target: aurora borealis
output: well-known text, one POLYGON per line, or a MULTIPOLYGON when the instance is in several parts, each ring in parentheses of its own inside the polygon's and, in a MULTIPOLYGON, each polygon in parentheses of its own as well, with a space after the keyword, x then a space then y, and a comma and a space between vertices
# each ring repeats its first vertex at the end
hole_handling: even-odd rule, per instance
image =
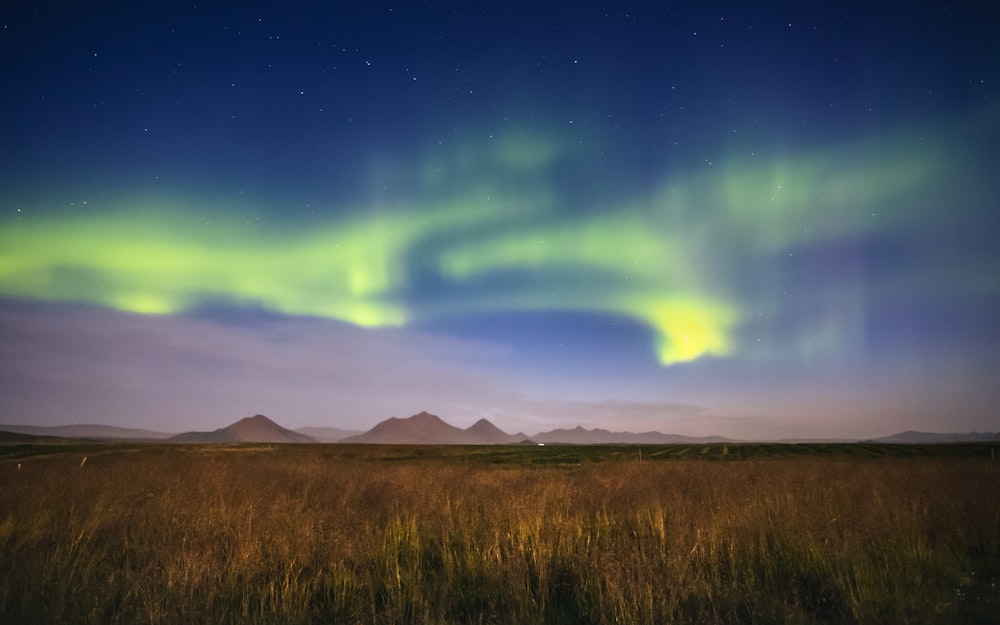
POLYGON ((849 6, 752 11, 739 5, 690 10, 580 6, 473 8, 453 6, 321 8, 306 5, 152 6, 125 10, 20 8, 3 15, 4 76, 0 235, 1 420, 41 424, 92 421, 171 431, 221 426, 246 413, 265 412, 283 423, 364 429, 381 419, 429 409, 459 424, 486 416, 509 431, 572 425, 742 437, 877 436, 904 429, 996 431, 1000 252, 996 251, 997 53, 988 16, 966 9, 849 6))

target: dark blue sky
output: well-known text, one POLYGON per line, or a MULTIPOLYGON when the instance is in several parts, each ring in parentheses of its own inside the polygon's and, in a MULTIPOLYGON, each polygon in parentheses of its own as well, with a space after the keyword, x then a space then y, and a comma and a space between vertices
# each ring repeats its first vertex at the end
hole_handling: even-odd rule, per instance
POLYGON ((72 6, 41 2, 0 9, 0 319, 2 420, 46 424, 95 421, 173 430, 216 427, 260 411, 285 424, 366 428, 381 419, 429 409, 460 425, 486 416, 508 431, 575 425, 750 437, 883 435, 900 429, 995 430, 1000 255, 997 251, 998 18, 978 4, 858 3, 680 6, 579 3, 415 4, 235 3, 72 6))

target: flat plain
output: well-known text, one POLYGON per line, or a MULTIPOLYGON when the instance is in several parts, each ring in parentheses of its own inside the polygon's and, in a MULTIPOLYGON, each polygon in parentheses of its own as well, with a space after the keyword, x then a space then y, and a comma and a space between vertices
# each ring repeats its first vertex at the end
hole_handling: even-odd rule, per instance
POLYGON ((11 440, 0 445, 0 623, 30 623, 992 623, 1000 622, 1000 463, 991 445, 784 445, 546 446, 188 445, 11 440))

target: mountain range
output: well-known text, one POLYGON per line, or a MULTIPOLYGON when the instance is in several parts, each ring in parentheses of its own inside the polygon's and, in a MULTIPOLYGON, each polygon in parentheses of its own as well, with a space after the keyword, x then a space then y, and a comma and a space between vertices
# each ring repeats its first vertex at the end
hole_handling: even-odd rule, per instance
MULTIPOLYGON (((457 445, 542 444, 592 445, 599 444, 690 444, 740 442, 720 436, 693 437, 652 431, 639 433, 610 431, 598 428, 588 430, 580 426, 570 429, 556 429, 529 436, 523 433, 508 434, 484 418, 465 429, 458 428, 425 411, 407 418, 390 418, 379 423, 366 432, 317 427, 288 430, 262 414, 245 418, 226 427, 210 431, 193 431, 174 435, 149 430, 99 425, 36 426, 16 425, 0 425, 0 431, 25 436, 110 440, 140 440, 188 443, 230 443, 249 442, 272 443, 328 443, 457 445)), ((909 431, 870 440, 864 442, 899 444, 936 444, 966 442, 1000 442, 1000 434, 988 432, 956 433, 937 433, 909 431)), ((0 436, 0 443, 23 439, 0 436)), ((862 442, 857 439, 839 439, 835 442, 862 442)), ((807 442, 798 440, 785 440, 780 443, 807 442)))
POLYGON ((158 440, 171 438, 171 434, 143 429, 91 424, 81 424, 58 426, 4 425, 0 423, 0 431, 35 436, 45 436, 63 438, 111 440, 121 439, 130 440, 158 440))
POLYGON ((555 444, 656 444, 687 444, 731 442, 733 440, 718 436, 694 437, 650 431, 641 433, 625 432, 616 432, 598 428, 587 430, 581 426, 571 429, 556 429, 538 434, 530 439, 538 443, 555 444))
POLYGON ((513 444, 525 441, 528 437, 522 433, 511 435, 507 434, 485 419, 481 419, 467 429, 461 429, 445 422, 435 415, 424 411, 405 419, 394 417, 381 422, 365 433, 343 439, 340 443, 395 444, 459 444, 474 445, 513 444))
POLYGON ((938 433, 915 431, 908 431, 876 439, 871 442, 903 444, 932 444, 966 442, 1000 442, 1000 433, 982 432, 960 433, 938 433))

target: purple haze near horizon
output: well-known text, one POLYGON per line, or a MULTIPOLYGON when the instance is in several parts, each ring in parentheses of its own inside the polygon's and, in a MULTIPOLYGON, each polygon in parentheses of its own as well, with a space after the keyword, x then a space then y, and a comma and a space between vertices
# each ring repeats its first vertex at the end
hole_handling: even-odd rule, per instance
POLYGON ((420 4, 241 3, 230 8, 155 2, 112 8, 40 2, 0 11, 0 331, 0 423, 43 425, 95 423, 168 431, 211 430, 261 412, 289 429, 317 425, 364 431, 383 419, 428 411, 463 429, 483 417, 510 433, 577 427, 766 439, 793 437, 873 438, 904 430, 997 432, 1000 370, 1000 227, 996 173, 1000 142, 998 17, 986 8, 889 2, 751 7, 739 2, 685 8, 595 3, 420 4))

